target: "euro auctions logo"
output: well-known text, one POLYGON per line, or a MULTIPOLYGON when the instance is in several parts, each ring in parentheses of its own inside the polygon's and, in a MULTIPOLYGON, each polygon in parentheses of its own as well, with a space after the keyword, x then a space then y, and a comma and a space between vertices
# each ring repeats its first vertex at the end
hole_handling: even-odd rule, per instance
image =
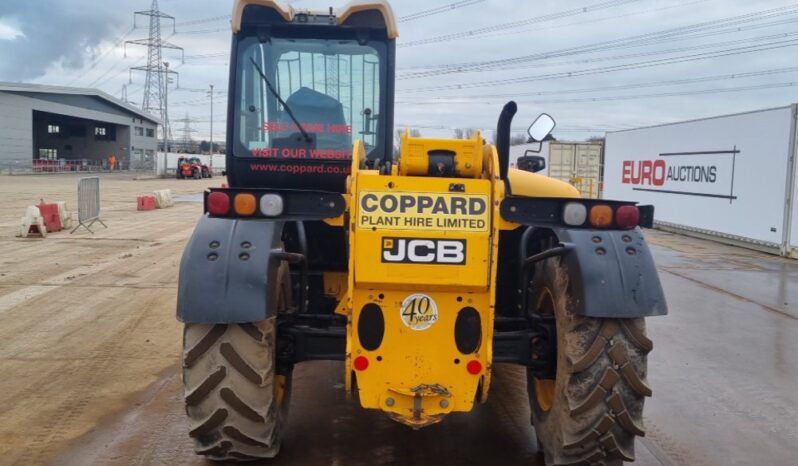
POLYGON ((668 181, 681 182, 716 183, 718 169, 716 165, 668 165, 665 160, 628 160, 623 162, 622 183, 627 184, 662 186, 668 181))
POLYGON ((740 153, 736 146, 729 150, 681 152, 660 153, 657 159, 622 160, 621 183, 634 186, 632 190, 671 194, 728 199, 730 202, 737 198, 734 194, 734 175, 736 160, 740 153))

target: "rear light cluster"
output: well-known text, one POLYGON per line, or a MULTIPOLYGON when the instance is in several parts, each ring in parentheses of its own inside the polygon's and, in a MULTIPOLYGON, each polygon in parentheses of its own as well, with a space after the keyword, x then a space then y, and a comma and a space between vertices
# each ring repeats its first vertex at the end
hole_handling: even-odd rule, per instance
POLYGON ((262 215, 269 217, 275 217, 283 214, 283 200, 281 196, 277 194, 262 194, 259 199, 254 194, 248 193, 236 193, 232 195, 221 191, 212 191, 207 198, 207 207, 208 211, 211 215, 224 216, 233 213, 239 216, 254 216, 259 210, 262 215))
POLYGON ((564 207, 562 214, 563 222, 570 226, 587 226, 597 228, 607 228, 616 227, 622 229, 631 229, 639 225, 640 219, 640 212, 638 207, 634 205, 622 205, 614 208, 608 204, 595 204, 588 206, 579 202, 567 202, 564 207))

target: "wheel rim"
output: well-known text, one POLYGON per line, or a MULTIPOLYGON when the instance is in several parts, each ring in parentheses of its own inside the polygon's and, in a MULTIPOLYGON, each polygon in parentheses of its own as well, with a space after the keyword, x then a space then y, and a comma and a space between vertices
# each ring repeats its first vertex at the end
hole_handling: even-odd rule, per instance
MULTIPOLYGON (((542 411, 546 412, 550 410, 553 404, 555 397, 556 379, 542 379, 534 378, 535 392, 538 405, 542 411)), ((553 297, 549 289, 545 288, 538 299, 537 306, 537 313, 544 314, 554 315, 554 306, 553 297)))

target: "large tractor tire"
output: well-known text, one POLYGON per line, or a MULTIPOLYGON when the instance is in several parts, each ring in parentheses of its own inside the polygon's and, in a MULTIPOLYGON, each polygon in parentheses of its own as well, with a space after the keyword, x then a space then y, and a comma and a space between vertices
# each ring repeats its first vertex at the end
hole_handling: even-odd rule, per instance
MULTIPOLYGON (((190 422, 189 434, 194 441, 196 453, 218 461, 249 461, 275 457, 280 449, 281 432, 288 415, 291 387, 291 373, 279 374, 277 370, 276 351, 276 318, 272 317, 264 321, 240 324, 186 324, 184 330, 183 377, 186 411, 190 422)), ((281 267, 279 278, 280 294, 278 300, 279 312, 285 312, 289 286, 287 282, 288 267, 281 267)))
POLYGON ((647 371, 647 355, 653 344, 646 336, 644 319, 615 319, 578 316, 573 312, 573 298, 570 293, 568 272, 558 257, 537 264, 529 301, 530 312, 554 318, 557 336, 556 375, 554 379, 537 379, 531 373, 527 379, 532 419, 546 465, 595 465, 620 466, 623 461, 634 461, 634 437, 644 435, 642 415, 645 397, 652 395, 646 381, 647 371))

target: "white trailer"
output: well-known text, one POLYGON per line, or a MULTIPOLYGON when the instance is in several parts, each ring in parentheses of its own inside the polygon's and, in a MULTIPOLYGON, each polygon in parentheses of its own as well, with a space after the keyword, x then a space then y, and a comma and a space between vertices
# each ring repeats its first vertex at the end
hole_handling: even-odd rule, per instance
POLYGON ((798 211, 793 201, 796 197, 796 140, 798 108, 798 104, 789 106, 663 125, 606 133, 604 176, 604 198, 636 201, 655 205, 655 220, 661 228, 721 239, 729 242, 785 255, 798 255, 798 211))

